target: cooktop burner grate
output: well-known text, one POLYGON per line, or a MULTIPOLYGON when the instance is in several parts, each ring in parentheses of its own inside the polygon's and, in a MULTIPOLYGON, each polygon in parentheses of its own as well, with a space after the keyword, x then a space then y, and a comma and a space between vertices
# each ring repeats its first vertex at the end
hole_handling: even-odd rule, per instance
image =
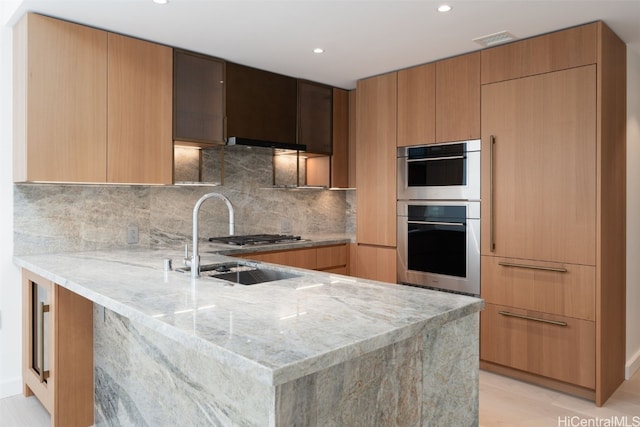
POLYGON ((254 245, 267 244, 282 243, 301 240, 300 236, 277 234, 256 234, 254 235, 241 235, 214 237, 209 238, 209 241, 241 246, 246 245, 254 245))

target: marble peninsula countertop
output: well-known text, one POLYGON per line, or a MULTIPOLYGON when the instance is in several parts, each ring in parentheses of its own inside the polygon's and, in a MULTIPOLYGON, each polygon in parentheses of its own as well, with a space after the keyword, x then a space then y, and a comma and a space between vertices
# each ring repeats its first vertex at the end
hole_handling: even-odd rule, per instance
MULTIPOLYGON (((275 386, 326 368, 411 337, 427 329, 436 329, 445 323, 476 313, 483 308, 483 301, 477 298, 308 270, 269 264, 270 268, 296 273, 299 277, 249 286, 239 285, 209 277, 192 279, 189 274, 163 270, 163 259, 172 258, 175 266, 182 263, 183 250, 139 247, 112 250, 16 256, 15 263, 88 299, 96 304, 152 329, 183 345, 245 372, 250 372, 261 382, 275 386)), ((202 264, 239 260, 226 255, 267 249, 254 247, 243 249, 226 245, 201 245, 202 264)), ((269 246, 268 250, 343 243, 350 240, 337 238, 269 246)))

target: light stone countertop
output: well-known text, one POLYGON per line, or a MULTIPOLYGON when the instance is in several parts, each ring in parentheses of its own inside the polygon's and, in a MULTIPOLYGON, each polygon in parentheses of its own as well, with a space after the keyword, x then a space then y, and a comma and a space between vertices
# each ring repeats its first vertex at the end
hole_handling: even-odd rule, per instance
MULTIPOLYGON (((481 299, 418 288, 384 283, 345 276, 268 264, 272 268, 297 273, 299 277, 249 286, 231 285, 225 281, 208 277, 192 280, 189 274, 163 270, 163 258, 173 258, 175 268, 182 261, 183 251, 172 249, 127 248, 119 250, 16 256, 15 263, 133 321, 138 322, 174 340, 180 345, 187 346, 245 372, 250 372, 259 380, 269 385, 278 385, 414 336, 425 329, 434 329, 445 323, 480 311, 484 307, 481 299)), ((237 253, 239 249, 221 245, 202 245, 202 264, 238 260, 215 252, 237 253)), ((316 244, 344 243, 349 239, 329 238, 316 244)), ((301 246, 271 245, 269 251, 301 246)), ((252 252, 263 248, 253 247, 243 251, 252 252)))

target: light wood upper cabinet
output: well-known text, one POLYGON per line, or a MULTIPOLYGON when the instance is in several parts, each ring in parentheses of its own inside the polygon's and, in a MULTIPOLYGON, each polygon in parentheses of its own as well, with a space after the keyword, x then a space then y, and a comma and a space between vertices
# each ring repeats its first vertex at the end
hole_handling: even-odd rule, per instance
POLYGON ((483 129, 482 165, 483 169, 482 192, 482 226, 489 236, 489 230, 493 229, 495 249, 490 248, 490 237, 482 239, 482 254, 536 260, 596 265, 596 66, 586 66, 578 68, 487 85, 483 86, 482 101, 483 129), (493 180, 489 179, 491 162, 493 162, 493 180), (490 137, 495 136, 495 145, 491 146, 490 137))
POLYGON ((435 143, 436 125, 435 121, 436 111, 436 82, 435 64, 427 64, 398 71, 397 80, 397 146, 404 146, 435 143))
POLYGON ((107 32, 35 14, 27 14, 14 28, 14 181, 106 182, 107 107, 107 32))
POLYGON ((397 127, 397 146, 405 146, 476 139, 480 138, 480 53, 472 53, 398 71, 397 94, 397 127))
POLYGON ((435 98, 436 102, 435 115, 436 142, 445 142, 467 140, 480 138, 480 53, 476 52, 436 62, 436 73, 435 98))
POLYGON ((108 90, 108 182, 127 183, 172 184, 173 178, 172 103, 172 48, 132 38, 110 33, 109 37, 108 64, 109 69, 108 90))
POLYGON ((598 35, 598 22, 552 33, 483 50, 482 54, 482 84, 485 84, 571 68, 596 63, 597 59, 598 35))
POLYGON ((356 149, 357 150, 356 169, 358 187, 357 196, 357 243, 392 247, 396 247, 396 95, 397 73, 395 72, 358 81, 357 88, 356 149))
POLYGON ((14 181, 162 184, 172 184, 173 159, 172 136, 172 50, 167 47, 35 14, 28 14, 15 26, 14 160, 14 181))

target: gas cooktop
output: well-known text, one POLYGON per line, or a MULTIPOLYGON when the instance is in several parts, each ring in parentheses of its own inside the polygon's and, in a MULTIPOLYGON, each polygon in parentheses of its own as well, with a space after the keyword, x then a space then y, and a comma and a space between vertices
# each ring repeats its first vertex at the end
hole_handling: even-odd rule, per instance
POLYGON ((277 234, 256 234, 254 235, 239 235, 216 237, 209 238, 209 242, 217 242, 227 244, 243 246, 246 245, 257 245, 268 244, 283 243, 301 240, 300 236, 277 234))

